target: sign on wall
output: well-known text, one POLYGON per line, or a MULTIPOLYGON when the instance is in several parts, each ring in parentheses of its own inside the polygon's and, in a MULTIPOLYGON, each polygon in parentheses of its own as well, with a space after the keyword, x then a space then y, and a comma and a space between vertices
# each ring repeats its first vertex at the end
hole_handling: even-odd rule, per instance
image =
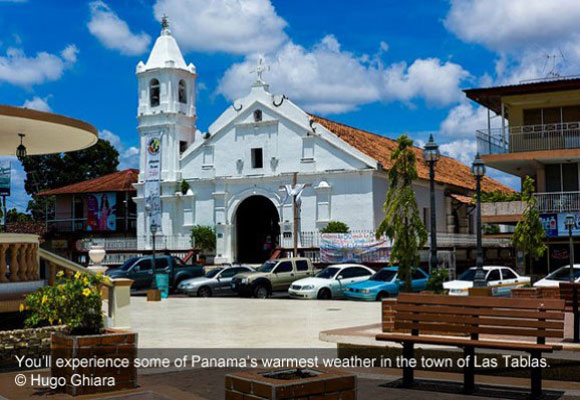
POLYGON ((161 142, 160 133, 156 133, 148 136, 146 146, 147 146, 145 170, 145 178, 144 193, 146 206, 150 207, 150 216, 149 225, 156 225, 159 232, 161 229, 161 224, 162 210, 160 194, 161 164, 161 142))
POLYGON ((566 219, 568 215, 573 215, 575 220, 575 225, 572 231, 572 236, 580 236, 580 212, 571 212, 573 213, 544 214, 540 215, 540 219, 544 228, 546 232, 546 237, 567 237, 569 234, 568 230, 565 225, 566 223, 566 219))
POLYGON ((0 160, 0 196, 10 196, 11 180, 11 162, 8 160, 0 160))
POLYGON ((324 263, 342 263, 347 262, 366 263, 387 263, 390 257, 391 245, 390 241, 384 238, 376 239, 373 232, 367 232, 363 233, 344 233, 322 234, 320 248, 320 261, 324 263))
POLYGON ((93 193, 86 196, 87 206, 87 231, 116 231, 116 193, 93 193))

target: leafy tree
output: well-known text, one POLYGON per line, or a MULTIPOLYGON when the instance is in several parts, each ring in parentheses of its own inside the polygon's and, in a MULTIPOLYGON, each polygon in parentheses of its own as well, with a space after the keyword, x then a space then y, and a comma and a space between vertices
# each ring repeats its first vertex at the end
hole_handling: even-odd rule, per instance
POLYGON ((531 258, 530 267, 530 275, 533 280, 533 261, 542 257, 547 248, 545 243, 546 233, 541 223, 539 213, 537 207, 537 200, 534 195, 534 180, 526 175, 522 187, 522 200, 525 205, 524 211, 516 226, 512 239, 512 243, 515 248, 522 251, 525 261, 527 257, 531 258))
POLYGON ((323 233, 349 233, 350 230, 347 224, 343 222, 337 221, 330 221, 327 226, 323 228, 320 232, 323 233))
POLYGON ((23 162, 23 166, 26 173, 25 190, 32 198, 28 205, 28 210, 35 220, 44 220, 47 206, 51 204, 51 199, 34 195, 42 191, 100 177, 117 171, 119 153, 108 141, 100 139, 95 145, 89 148, 75 152, 27 157, 23 162))
POLYGON ((204 252, 213 252, 216 247, 216 236, 214 227, 207 226, 195 225, 192 229, 191 234, 192 246, 195 245, 195 247, 204 252))
POLYGON ((426 284, 426 289, 434 292, 438 294, 444 293, 443 283, 448 279, 448 270, 442 267, 440 267, 431 272, 426 284))
POLYGON ((379 226, 376 233, 377 239, 385 233, 393 242, 391 252, 391 264, 398 263, 399 277, 405 284, 404 291, 411 291, 411 282, 413 269, 419 265, 419 249, 427 243, 427 231, 421 218, 412 185, 413 181, 418 179, 415 154, 412 148, 413 141, 404 134, 397 139, 397 147, 392 153, 390 158, 392 165, 388 172, 389 189, 386 194, 386 200, 383 208, 386 214, 384 219, 379 226))
MULTIPOLYGON (((30 214, 23 213, 18 211, 16 208, 12 208, 12 209, 6 211, 6 222, 9 223, 24 222, 28 222, 32 220, 32 218, 30 214)), ((1 215, 1 211, 0 209, 0 213, 1 215)))

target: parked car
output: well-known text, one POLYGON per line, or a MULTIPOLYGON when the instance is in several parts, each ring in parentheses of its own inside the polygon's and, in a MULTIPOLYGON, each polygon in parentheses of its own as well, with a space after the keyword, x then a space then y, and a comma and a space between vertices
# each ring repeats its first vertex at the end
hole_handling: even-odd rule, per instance
MULTIPOLYGON (((132 290, 142 290, 150 287, 153 279, 152 262, 152 256, 130 258, 121 267, 107 270, 105 274, 112 278, 127 278, 133 280, 132 290)), ((156 271, 169 274, 170 291, 174 291, 183 280, 203 276, 205 272, 204 268, 199 265, 185 265, 182 260, 176 257, 167 255, 160 255, 155 257, 156 271)))
MULTIPOLYGON (((518 274, 511 268, 504 266, 484 266, 485 277, 488 287, 492 287, 492 294, 495 296, 509 296, 512 289, 522 287, 530 283, 530 278, 518 274)), ((471 267, 465 271, 455 280, 443 283, 444 289, 448 290, 450 295, 467 296, 469 288, 473 288, 473 282, 475 278, 477 267, 471 267)))
MULTIPOLYGON (((390 297, 396 297, 400 289, 405 283, 398 279, 398 266, 390 266, 382 269, 365 281, 348 285, 344 293, 346 298, 356 300, 375 301, 390 297)), ((429 275, 420 268, 416 268, 412 274, 412 292, 418 292, 424 290, 428 279, 429 275)))
MULTIPOLYGON (((558 287, 561 282, 569 282, 570 278, 570 265, 566 265, 554 271, 543 278, 534 283, 533 287, 558 287)), ((580 284, 580 264, 574 264, 573 268, 574 272, 575 282, 580 284)))
POLYGON ((183 280, 178 286, 178 290, 191 296, 206 297, 210 297, 218 295, 230 294, 234 294, 231 288, 231 282, 233 277, 239 273, 255 271, 254 269, 248 266, 233 265, 235 266, 220 267, 210 270, 205 276, 183 280))
POLYGON ((253 296, 259 298, 268 298, 273 292, 280 291, 287 291, 294 281, 310 276, 314 275, 314 268, 310 258, 285 258, 277 260, 266 261, 260 268, 253 272, 248 272, 239 274, 232 279, 232 289, 239 294, 243 296, 253 296))
POLYGON ((357 264, 335 264, 327 267, 316 275, 316 276, 298 280, 293 283, 288 290, 290 297, 304 299, 324 299, 339 298, 344 296, 343 292, 347 284, 349 284, 367 280, 375 271, 363 265, 357 264))

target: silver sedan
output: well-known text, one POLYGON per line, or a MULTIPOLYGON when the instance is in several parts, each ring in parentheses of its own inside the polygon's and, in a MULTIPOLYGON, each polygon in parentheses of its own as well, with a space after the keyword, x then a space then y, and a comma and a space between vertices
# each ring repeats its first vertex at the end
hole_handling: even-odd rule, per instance
POLYGON ((178 290, 183 293, 190 295, 188 296, 209 297, 219 295, 235 294, 231 289, 231 281, 234 276, 240 273, 254 271, 250 266, 235 266, 219 267, 211 270, 204 276, 190 279, 182 281, 178 286, 178 290))

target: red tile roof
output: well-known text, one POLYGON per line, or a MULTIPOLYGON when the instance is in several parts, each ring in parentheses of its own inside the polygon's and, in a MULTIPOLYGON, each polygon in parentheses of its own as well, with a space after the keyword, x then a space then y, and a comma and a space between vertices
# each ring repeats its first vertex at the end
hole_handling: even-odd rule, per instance
MULTIPOLYGON (((381 163, 385 169, 389 169, 392 164, 390 157, 397 145, 396 141, 390 138, 355 128, 314 115, 310 115, 314 120, 346 142, 368 156, 381 163)), ((450 157, 442 155, 435 168, 435 179, 437 182, 447 184, 474 191, 476 184, 468 166, 450 157)), ((501 192, 514 192, 514 190, 486 176, 482 179, 482 190, 486 192, 500 191, 501 192)), ((429 180, 429 168, 422 156, 422 149, 417 147, 413 147, 417 161, 417 168, 420 179, 429 180)))
POLYGON ((139 169, 128 169, 126 170, 117 172, 86 181, 77 183, 54 189, 44 191, 37 194, 39 196, 43 196, 69 194, 108 192, 115 192, 136 191, 132 184, 138 181, 139 169))

